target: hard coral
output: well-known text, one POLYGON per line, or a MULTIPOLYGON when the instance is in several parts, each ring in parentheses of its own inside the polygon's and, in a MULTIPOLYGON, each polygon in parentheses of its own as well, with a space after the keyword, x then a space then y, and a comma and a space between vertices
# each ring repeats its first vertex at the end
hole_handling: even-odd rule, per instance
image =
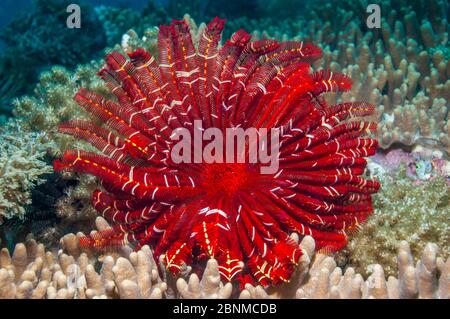
POLYGON ((45 250, 44 246, 31 239, 17 245, 11 255, 7 249, 2 249, 0 253, 0 299, 11 298, 56 299, 131 298, 135 299, 174 298, 276 298, 294 298, 372 299, 435 298, 448 299, 450 295, 449 291, 450 259, 444 260, 439 254, 437 245, 429 243, 422 252, 418 263, 414 266, 411 252, 407 242, 400 242, 397 259, 399 270, 395 277, 391 276, 386 280, 382 265, 375 265, 373 273, 367 279, 350 267, 344 272, 336 264, 333 258, 314 252, 314 240, 307 235, 300 243, 295 243, 303 252, 298 269, 294 275, 292 283, 267 289, 249 284, 241 291, 234 290, 230 283, 224 284, 219 280, 220 269, 216 259, 209 259, 201 280, 194 274, 186 274, 175 281, 164 269, 162 277, 158 271, 158 263, 147 245, 136 252, 124 251, 115 255, 107 254, 97 259, 79 251, 77 235, 68 234, 61 241, 64 248, 57 253, 45 250), (98 261, 101 267, 94 267, 98 261))
POLYGON ((99 73, 117 99, 112 100, 82 88, 75 96, 75 100, 104 123, 103 128, 90 121, 75 120, 62 124, 59 130, 86 140, 106 155, 71 149, 54 166, 57 171, 72 171, 90 173, 100 178, 106 190, 96 190, 93 195, 93 203, 98 212, 115 224, 112 228, 81 239, 84 246, 99 248, 136 243, 136 250, 147 244, 153 245, 155 256, 164 256, 164 262, 171 271, 178 272, 187 265, 210 258, 217 259, 222 279, 229 281, 257 281, 265 285, 288 280, 301 253, 288 237, 291 232, 314 236, 318 249, 337 250, 346 245, 347 232, 353 231, 372 211, 371 194, 379 188, 378 182, 361 178, 366 162, 364 157, 374 154, 377 142, 364 136, 377 128, 374 123, 362 121, 360 117, 370 115, 374 108, 366 103, 346 103, 329 106, 321 97, 324 92, 350 90, 351 80, 343 75, 326 71, 311 73, 309 64, 322 55, 319 48, 302 42, 250 41, 250 35, 241 29, 221 48, 219 42, 224 21, 216 17, 200 35, 198 49, 194 47, 188 27, 184 21, 175 21, 169 26, 162 26, 158 35, 159 63, 143 49, 130 52, 130 61, 116 51, 106 57, 106 66, 99 73), (172 134, 179 128, 185 127, 192 134, 195 119, 202 120, 205 128, 214 127, 223 131, 227 128, 277 128, 281 129, 280 171, 268 174, 260 174, 261 164, 177 164, 169 155, 173 145, 172 134))
MULTIPOLYGON (((448 20, 448 2, 440 0, 394 1, 386 0, 380 2, 383 13, 380 29, 367 29, 365 21, 367 15, 365 2, 353 1, 349 2, 333 1, 322 4, 314 3, 307 15, 294 20, 283 20, 284 26, 270 27, 271 19, 266 22, 267 27, 253 33, 254 39, 273 38, 280 40, 308 40, 322 45, 324 52, 324 59, 316 62, 314 66, 328 68, 335 72, 341 72, 356 80, 352 90, 339 96, 328 96, 328 102, 362 100, 377 105, 376 120, 379 123, 377 137, 382 148, 388 148, 395 144, 412 145, 434 142, 450 155, 450 125, 448 121, 450 92, 450 63, 446 48, 450 30, 448 20)), ((239 24, 257 26, 246 19, 239 24)), ((279 5, 284 5, 280 0, 279 5)))

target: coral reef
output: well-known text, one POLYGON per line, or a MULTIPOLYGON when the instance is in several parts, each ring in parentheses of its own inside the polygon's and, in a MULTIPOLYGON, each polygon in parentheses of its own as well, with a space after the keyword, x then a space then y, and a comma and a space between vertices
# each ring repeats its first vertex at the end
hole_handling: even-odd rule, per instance
MULTIPOLYGON (((252 32, 252 39, 303 40, 319 44, 324 50, 324 59, 315 63, 315 68, 328 68, 345 73, 355 80, 355 84, 348 93, 327 96, 327 102, 364 100, 379 106, 377 113, 373 119, 379 123, 377 137, 384 149, 401 147, 409 152, 411 148, 405 146, 420 144, 450 153, 448 114, 449 88, 448 3, 440 0, 382 1, 383 21, 381 30, 368 30, 365 25, 365 1, 316 3, 310 8, 306 6, 297 18, 282 17, 274 19, 276 13, 282 14, 289 1, 258 1, 263 4, 255 7, 259 15, 253 18, 231 16, 227 23, 226 36, 241 27, 252 32)), ((383 263, 385 275, 395 275, 399 271, 396 265, 396 249, 401 239, 409 241, 416 261, 426 246, 426 241, 436 242, 440 248, 444 258, 448 258, 448 189, 443 178, 448 178, 448 166, 439 168, 442 158, 413 159, 411 154, 392 153, 391 159, 405 156, 403 163, 410 163, 410 169, 403 169, 400 175, 395 175, 396 168, 377 176, 387 183, 375 200, 375 214, 359 232, 353 235, 349 248, 337 256, 335 261, 355 283, 356 287, 364 287, 364 281, 351 270, 356 269, 364 278, 373 271, 378 283, 384 287, 379 268, 370 264, 383 263), (408 203, 407 208, 401 209, 403 203, 408 203)), ((9 100, 24 92, 31 92, 34 82, 30 76, 14 71, 34 68, 23 68, 24 61, 19 60, 20 54, 4 56, 0 63, 0 74, 9 74, 0 78, 0 116, 15 113, 21 120, 19 132, 26 136, 38 136, 40 131, 50 142, 46 149, 52 158, 73 147, 87 148, 86 144, 57 133, 55 128, 61 122, 73 117, 89 120, 89 115, 80 110, 72 97, 82 86, 106 96, 109 92, 95 74, 101 65, 101 61, 79 66, 74 72, 68 68, 56 67, 42 73, 34 95, 15 100, 12 111, 9 100)), ((99 185, 96 179, 69 173, 63 173, 68 183, 65 195, 57 200, 55 211, 42 207, 42 212, 50 215, 49 223, 32 219, 33 232, 38 240, 52 246, 63 233, 90 230, 96 213, 90 204, 91 192, 99 185)), ((174 1, 171 7, 163 8, 149 4, 146 14, 103 7, 96 10, 97 20, 101 23, 109 45, 113 46, 129 28, 134 28, 123 35, 121 47, 127 54, 142 46, 154 56, 158 56, 157 40, 158 28, 152 26, 167 21, 168 16, 179 17, 186 7, 181 7, 174 1)), ((352 290, 336 284, 339 270, 326 266, 329 275, 328 287, 317 289, 306 285, 297 297, 330 296, 347 296, 370 297, 366 290, 352 290)), ((204 288, 209 285, 206 276, 201 280, 193 276, 192 283, 179 281, 179 290, 173 283, 161 294, 188 297, 208 296, 203 291, 214 291, 216 297, 228 295, 228 288, 220 287, 204 288)), ((204 23, 197 25, 187 14, 184 18, 190 27, 193 43, 197 47, 202 33, 206 27, 204 23)), ((145 295, 138 289, 139 281, 113 284, 134 296, 145 295)), ((69 67, 87 60, 93 50, 86 50, 74 61, 47 61, 45 65, 67 63, 69 67)), ((273 296, 261 287, 248 286, 242 297, 273 296)), ((52 191, 43 184, 35 189, 30 183, 25 198, 31 199, 35 190, 41 199, 52 191)), ((208 14, 208 8, 197 6, 190 11, 197 18, 208 14)), ((322 283, 327 283, 326 271, 317 271, 313 277, 322 283)), ((119 297, 117 292, 110 294, 101 289, 90 296, 119 297)), ((369 169, 386 170, 385 163, 369 162, 369 169)), ((61 179, 59 174, 38 174, 50 182, 61 179)), ((8 41, 27 40, 13 32, 8 41)), ((48 37, 46 42, 52 55, 54 44, 48 37)), ((18 215, 26 218, 29 213, 26 208, 18 215)), ((49 296, 55 297, 55 290, 51 289, 49 296)), ((328 258, 323 257, 327 265, 332 264, 328 258)), ((389 297, 402 295, 389 292, 389 297)), ((47 1, 50 6, 58 1, 47 1)), ((62 59, 72 56, 61 54, 62 59)), ((27 226, 21 232, 30 231, 27 226)), ((10 240, 6 246, 18 240, 10 240)), ((414 278, 410 269, 409 278, 414 278)), ((6 232, 9 226, 0 230, 6 232)))
MULTIPOLYGON (((372 274, 366 279, 349 267, 344 273, 330 256, 315 253, 314 240, 307 235, 299 245, 303 252, 298 268, 291 282, 268 289, 247 284, 242 291, 228 283, 224 285, 220 280, 219 268, 216 259, 209 259, 201 279, 195 274, 186 273, 177 279, 172 277, 163 267, 162 273, 153 257, 151 250, 146 245, 136 252, 124 248, 119 252, 98 257, 80 251, 78 241, 79 235, 68 234, 60 241, 65 250, 61 250, 56 253, 45 251, 44 246, 36 243, 34 239, 28 239, 25 244, 17 244, 11 256, 5 247, 0 253, 0 298, 66 299, 103 298, 276 298, 365 298, 388 299, 409 298, 449 298, 450 259, 444 260, 439 254, 436 244, 427 244, 418 262, 414 265, 407 242, 400 242, 397 260, 399 265, 398 277, 391 276, 386 280, 382 265, 374 265, 372 274)), ((107 226, 104 222, 98 219, 97 223, 100 228, 107 226)))
POLYGON ((31 133, 24 130, 19 122, 12 121, 0 130, 0 223, 5 219, 14 217, 23 218, 25 213, 25 206, 31 203, 31 190, 34 186, 43 182, 43 175, 52 171, 52 168, 45 162, 44 157, 52 144, 44 133, 31 133))
MULTIPOLYGON (((354 79, 356 84, 350 91, 339 96, 329 96, 328 102, 359 100, 364 100, 378 106, 378 110, 376 119, 379 124, 377 136, 381 147, 387 148, 396 143, 407 145, 426 143, 438 143, 445 152, 450 153, 450 127, 448 120, 450 81, 450 65, 447 45, 449 29, 449 24, 447 19, 448 5, 446 1, 436 0, 424 1, 381 1, 380 5, 387 14, 382 16, 381 29, 368 30, 365 24, 366 13, 364 5, 357 1, 347 2, 337 1, 312 7, 309 19, 301 18, 284 22, 292 32, 283 34, 283 28, 277 27, 261 31, 252 32, 254 39, 273 38, 280 40, 300 40, 321 43, 325 57, 314 66, 329 68, 333 71, 340 71, 354 79), (424 9, 428 6, 434 8, 432 16, 424 16, 423 12, 432 12, 424 9)), ((244 19, 240 24, 253 25, 244 19)))
MULTIPOLYGON (((441 0, 395 1, 385 0, 379 4, 387 14, 382 16, 381 29, 368 29, 365 24, 367 14, 363 3, 337 1, 314 5, 296 18, 286 18, 279 21, 273 17, 267 18, 263 12, 258 18, 234 17, 228 20, 229 30, 245 29, 252 31, 253 40, 272 38, 281 41, 291 40, 320 43, 324 53, 324 58, 314 64, 316 68, 328 68, 335 72, 341 72, 354 79, 355 84, 350 91, 339 95, 331 95, 326 98, 328 102, 364 100, 377 106, 377 112, 374 118, 379 124, 377 135, 381 148, 388 148, 397 143, 408 146, 417 144, 428 145, 437 145, 450 155, 450 127, 448 120, 450 81, 450 66, 447 42, 449 30, 449 26, 447 18, 448 4, 441 0), (434 14, 430 16, 423 15, 427 6, 432 7, 434 14)), ((259 6, 261 8, 280 7, 269 12, 286 12, 285 6, 289 6, 289 1, 279 1, 259 6)), ((191 26, 191 30, 196 30, 196 24, 188 14, 184 19, 191 26)), ((136 32, 129 31, 131 38, 136 39, 136 32)), ((205 28, 203 23, 199 30, 205 28)))
POLYGON ((79 108, 72 98, 73 96, 81 86, 88 87, 92 90, 99 93, 108 94, 104 85, 96 76, 96 69, 100 66, 100 62, 92 62, 88 64, 78 66, 74 72, 72 72, 63 67, 55 66, 41 74, 39 81, 35 88, 35 94, 30 96, 24 96, 14 101, 14 112, 16 117, 22 120, 26 128, 32 131, 45 132, 51 140, 55 142, 55 147, 51 151, 51 155, 59 155, 60 151, 65 149, 66 144, 73 144, 75 141, 57 133, 56 128, 59 123, 73 116, 80 118, 85 118, 86 114, 79 108))
MULTIPOLYGON (((279 20, 263 12, 286 12, 285 8, 290 6, 289 1, 285 1, 260 4, 256 3, 252 6, 259 12, 254 19, 229 15, 229 30, 236 30, 242 27, 253 32, 254 39, 273 38, 280 40, 302 40, 321 44, 325 57, 316 67, 324 67, 347 74, 357 82, 350 92, 339 97, 338 100, 365 100, 378 106, 377 119, 379 123, 378 136, 381 147, 387 148, 396 143, 411 145, 419 143, 437 143, 449 153, 448 99, 450 66, 447 43, 449 30, 447 17, 448 5, 443 0, 424 1, 385 1, 379 4, 387 14, 382 16, 382 29, 369 30, 365 25, 366 14, 364 4, 357 2, 344 3, 337 1, 332 3, 316 4, 309 9, 301 11, 296 19, 287 17, 279 20), (424 15, 426 6, 433 8, 433 15, 424 15)), ((109 46, 120 40, 120 35, 132 27, 136 31, 129 31, 134 39, 136 34, 145 34, 145 39, 155 39, 155 30, 147 32, 149 26, 166 22, 168 16, 181 16, 180 7, 197 12, 208 12, 210 3, 203 9, 199 4, 186 6, 175 1, 164 7, 150 3, 146 11, 139 13, 131 10, 106 7, 98 7, 95 12, 109 37, 109 46)), ((11 87, 10 83, 21 82, 4 79, 1 83, 10 97, 18 94, 13 91, 19 86, 11 87)), ((200 14, 201 19, 211 14, 200 14)), ((234 11, 226 7, 223 12, 234 11)), ((330 102, 336 98, 330 97, 330 102)))
MULTIPOLYGON (((59 155, 70 147, 90 147, 84 143, 74 139, 70 136, 59 134, 55 128, 58 124, 72 117, 86 120, 90 117, 73 101, 72 97, 81 87, 85 87, 92 91, 108 96, 109 92, 102 81, 96 76, 97 71, 101 65, 101 61, 94 61, 87 64, 77 66, 74 71, 58 66, 53 67, 49 70, 41 73, 33 95, 24 96, 13 101, 15 115, 22 122, 20 132, 27 134, 34 132, 42 132, 50 142, 47 151, 49 159, 59 155)), ((5 245, 10 245, 15 242, 22 240, 29 230, 34 232, 36 238, 47 246, 56 243, 63 234, 73 231, 86 231, 92 224, 96 214, 90 203, 92 191, 98 184, 96 180, 87 176, 79 176, 65 172, 64 176, 68 185, 62 185, 59 177, 52 174, 43 175, 53 187, 57 184, 63 189, 69 187, 64 191, 65 195, 59 198, 54 189, 47 187, 31 190, 38 194, 37 200, 46 198, 47 205, 39 205, 35 199, 34 204, 40 207, 30 207, 24 220, 12 220, 2 228, 2 237, 5 245)), ((146 30, 142 39, 133 31, 128 32, 133 36, 122 42, 125 52, 130 52, 139 47, 144 48, 153 55, 158 56, 157 43, 158 28, 154 27, 146 30)), ((207 25, 203 24, 198 28, 190 18, 186 17, 192 26, 191 31, 196 46, 201 33, 207 25)), ((14 85, 9 85, 7 92, 13 92, 14 85)), ((14 83, 9 76, 8 84, 14 83)), ((115 48, 121 50, 120 45, 115 48)))
POLYGON ((407 176, 406 167, 403 165, 400 171, 392 175, 385 176, 379 193, 374 196, 374 203, 375 211, 357 233, 350 237, 348 246, 342 251, 337 259, 340 265, 350 265, 363 274, 367 274, 372 264, 380 263, 384 266, 384 270, 387 275, 392 275, 397 272, 395 254, 400 241, 405 240, 409 242, 414 255, 418 256, 420 252, 424 250, 427 242, 434 242, 440 247, 444 258, 449 257, 450 237, 449 227, 450 209, 450 187, 446 180, 439 176, 434 179, 423 182, 419 184, 415 183, 407 176))
POLYGON ((160 5, 156 5, 149 1, 147 6, 140 12, 134 10, 129 8, 121 8, 105 6, 99 6, 95 8, 95 11, 106 35, 108 45, 113 46, 119 42, 124 32, 132 29, 139 34, 143 34, 146 29, 154 26, 158 26, 168 21, 168 16, 165 11, 160 5))
MULTIPOLYGON (((70 147, 89 147, 85 143, 81 143, 69 136, 58 133, 56 128, 58 124, 74 116, 81 118, 89 118, 88 114, 84 113, 73 100, 72 96, 78 91, 81 86, 86 87, 93 91, 107 95, 108 91, 96 75, 100 62, 93 62, 78 66, 74 71, 70 71, 63 67, 56 66, 41 74, 33 96, 24 96, 14 101, 16 118, 20 119, 22 126, 21 130, 27 134, 31 132, 42 132, 52 143, 48 145, 46 152, 49 158, 53 159, 70 147)), ((62 175, 67 181, 66 185, 61 185, 65 193, 52 201, 52 207, 47 207, 47 212, 52 215, 50 219, 57 219, 57 223, 51 221, 47 224, 42 221, 38 222, 41 227, 33 229, 38 230, 35 234, 36 238, 47 245, 57 242, 62 235, 72 231, 85 231, 92 226, 96 214, 90 203, 92 191, 98 184, 96 179, 85 176, 80 177, 75 174, 66 173, 62 175)), ((31 226, 36 226, 37 222, 35 216, 29 216, 29 220, 33 221, 33 225, 20 225, 25 227, 24 231, 31 226)), ((53 190, 41 189, 43 197, 53 190)))

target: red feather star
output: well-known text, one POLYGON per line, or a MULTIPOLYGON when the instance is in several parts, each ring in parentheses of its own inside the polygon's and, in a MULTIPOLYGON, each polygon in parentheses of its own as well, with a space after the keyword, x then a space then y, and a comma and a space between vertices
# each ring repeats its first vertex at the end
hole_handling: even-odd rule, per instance
POLYGON ((310 235, 315 239, 317 249, 335 251, 345 247, 349 233, 355 230, 373 211, 371 195, 379 189, 379 182, 362 178, 366 163, 365 157, 375 153, 378 142, 368 136, 377 126, 361 118, 373 113, 375 107, 363 102, 357 102, 328 105, 323 98, 324 93, 350 90, 351 80, 343 75, 324 70, 316 72, 310 71, 310 64, 321 57, 322 53, 318 47, 301 42, 251 41, 248 33, 240 29, 221 47, 220 42, 224 21, 215 17, 202 34, 197 47, 193 44, 188 26, 184 21, 173 21, 170 26, 160 26, 158 38, 158 61, 142 48, 130 53, 128 58, 117 52, 106 55, 106 66, 98 72, 116 98, 111 100, 82 88, 74 97, 76 102, 104 124, 99 126, 89 121, 75 120, 60 124, 60 131, 88 141, 105 155, 79 150, 70 150, 54 163, 55 171, 72 171, 95 175, 101 180, 103 189, 93 192, 93 207, 112 224, 111 228, 85 237, 81 241, 82 246, 101 249, 133 243, 136 250, 147 244, 151 246, 156 257, 160 257, 170 271, 177 273, 188 264, 200 269, 208 258, 217 258, 222 281, 257 282, 264 285, 288 282, 302 253, 290 236, 294 232, 301 236, 310 235), (174 143, 170 136, 178 127, 193 130, 193 120, 201 120, 205 128, 280 128, 279 170, 274 174, 261 174, 257 163, 175 163, 169 154, 174 143))

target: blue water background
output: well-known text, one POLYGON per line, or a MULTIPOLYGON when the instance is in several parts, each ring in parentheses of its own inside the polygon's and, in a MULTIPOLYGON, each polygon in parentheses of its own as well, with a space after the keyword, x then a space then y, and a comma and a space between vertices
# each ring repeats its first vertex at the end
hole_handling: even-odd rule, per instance
MULTIPOLYGON (((22 10, 26 10, 31 4, 33 0, 1 0, 0 7, 0 30, 11 21, 14 15, 22 10)), ((93 6, 104 5, 125 7, 129 7, 138 10, 143 8, 147 4, 148 0, 91 0, 83 2, 92 4, 93 6)), ((158 2, 163 4, 167 1, 163 0, 158 2)), ((79 3, 80 1, 73 0, 73 3, 79 3)))
MULTIPOLYGON (((33 0, 0 0, 0 31, 14 18, 16 14, 23 10, 27 10, 32 3, 33 0)), ((122 7, 126 7, 131 8, 136 10, 140 10, 149 2, 146 0, 86 0, 80 1, 74 0, 73 3, 78 3, 82 2, 91 4, 93 6, 106 5, 111 6, 122 7)), ((155 3, 160 3, 164 5, 167 3, 167 0, 161 0, 159 1, 155 1, 155 3)), ((0 50, 2 50, 4 44, 0 39, 0 50)))

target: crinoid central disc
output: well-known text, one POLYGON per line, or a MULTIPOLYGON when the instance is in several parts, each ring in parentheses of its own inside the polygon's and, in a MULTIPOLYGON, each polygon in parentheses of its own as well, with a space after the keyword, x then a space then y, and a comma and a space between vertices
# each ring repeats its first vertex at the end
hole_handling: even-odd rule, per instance
POLYGON ((254 170, 252 165, 240 163, 213 163, 209 164, 205 164, 205 169, 202 175, 202 184, 205 189, 206 193, 213 197, 218 196, 225 196, 229 198, 234 196, 237 192, 241 191, 250 184, 250 179, 253 174, 258 174, 258 172, 254 170))

